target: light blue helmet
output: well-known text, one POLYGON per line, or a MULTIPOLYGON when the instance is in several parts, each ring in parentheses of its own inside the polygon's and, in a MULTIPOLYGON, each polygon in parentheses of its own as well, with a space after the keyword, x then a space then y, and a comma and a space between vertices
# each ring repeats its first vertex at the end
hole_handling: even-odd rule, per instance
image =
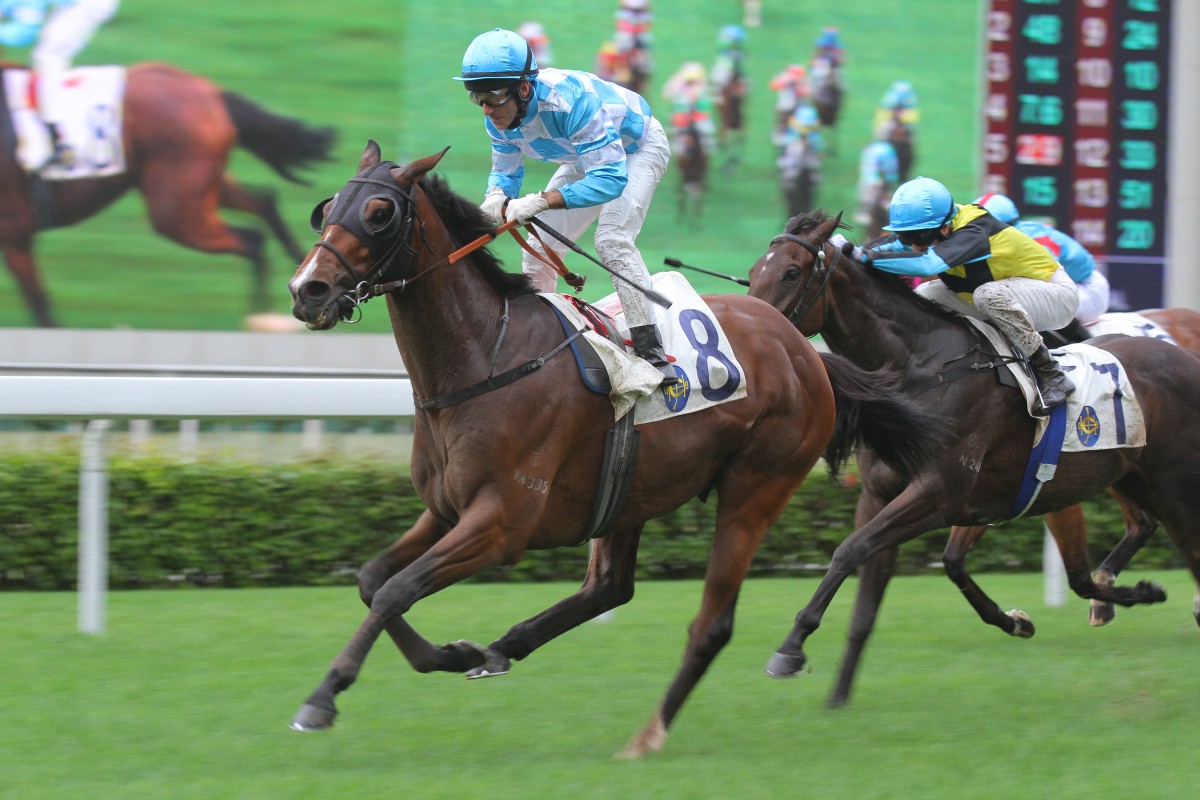
POLYGON ((726 25, 720 29, 718 36, 718 44, 725 46, 739 46, 745 41, 746 33, 743 27, 739 25, 726 25))
POLYGON ((918 177, 899 186, 893 195, 890 207, 890 224, 883 227, 883 230, 898 232, 921 230, 941 227, 954 217, 956 210, 950 191, 941 183, 933 179, 922 177, 918 177))
POLYGON ((525 39, 515 32, 498 27, 476 37, 465 51, 462 62, 462 74, 453 78, 460 81, 516 82, 530 79, 538 73, 538 66, 531 47, 525 39))
POLYGON ((996 193, 988 193, 976 199, 973 204, 981 206, 999 220, 1010 225, 1016 222, 1019 217, 1019 212, 1013 201, 1005 195, 996 193))
POLYGON ((819 47, 840 47, 841 45, 839 28, 833 26, 826 26, 813 44, 819 47))

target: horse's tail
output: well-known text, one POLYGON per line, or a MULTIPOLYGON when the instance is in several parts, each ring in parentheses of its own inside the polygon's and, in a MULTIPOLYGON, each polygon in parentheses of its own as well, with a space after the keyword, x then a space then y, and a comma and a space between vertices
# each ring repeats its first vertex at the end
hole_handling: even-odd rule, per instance
POLYGON ((335 129, 330 126, 315 128, 297 120, 272 113, 242 96, 230 91, 222 91, 222 98, 237 130, 238 144, 258 157, 285 179, 308 186, 308 182, 295 175, 291 169, 308 167, 312 162, 329 160, 331 148, 336 136, 335 129))
POLYGON ((954 426, 942 417, 928 411, 901 391, 899 372, 887 368, 874 372, 863 370, 841 355, 822 353, 822 358, 835 396, 836 408, 835 430, 824 456, 830 471, 836 474, 860 445, 866 445, 905 482, 911 479, 928 460, 943 447, 954 426))

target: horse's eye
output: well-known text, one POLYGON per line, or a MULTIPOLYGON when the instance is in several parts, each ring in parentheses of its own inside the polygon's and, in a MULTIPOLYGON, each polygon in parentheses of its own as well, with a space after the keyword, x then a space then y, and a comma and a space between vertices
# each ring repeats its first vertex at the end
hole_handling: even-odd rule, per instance
POLYGON ((799 279, 801 275, 801 271, 799 267, 791 266, 784 271, 783 279, 789 281, 795 281, 799 279))
POLYGON ((374 236, 390 236, 398 230, 399 223, 396 204, 389 199, 373 199, 364 210, 363 220, 365 231, 374 236))

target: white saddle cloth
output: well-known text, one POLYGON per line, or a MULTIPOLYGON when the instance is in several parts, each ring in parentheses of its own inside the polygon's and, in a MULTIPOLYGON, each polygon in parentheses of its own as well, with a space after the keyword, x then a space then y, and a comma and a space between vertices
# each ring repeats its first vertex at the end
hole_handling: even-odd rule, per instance
MULTIPOLYGON (((1146 443, 1146 433, 1143 415, 1132 385, 1119 361, 1111 353, 1087 344, 1073 344, 1050 352, 1077 389, 1067 400, 1067 424, 1062 452, 1072 452, 1129 447, 1143 447, 1146 443)), ((1033 442, 1039 442, 1048 424, 1048 418, 1035 416, 1032 411, 1039 405, 1036 384, 1019 364, 1014 362, 1007 367, 1018 383, 1026 400, 1029 413, 1039 421, 1033 442)), ((1001 355, 1012 355, 1011 349, 994 328, 979 320, 967 318, 985 335, 1001 355)))
MULTIPOLYGON (((617 420, 635 408, 635 422, 642 424, 697 411, 722 403, 746 397, 748 392, 744 373, 716 317, 683 275, 677 272, 663 272, 652 275, 653 288, 673 302, 669 310, 654 306, 665 352, 675 359, 673 365, 683 382, 671 387, 660 387, 662 375, 655 367, 615 346, 604 337, 589 330, 585 334, 605 362, 613 388, 610 394, 617 420)), ((628 339, 629 333, 619 301, 615 293, 593 304, 613 319, 621 336, 628 339)), ((541 294, 543 298, 552 303, 579 329, 587 328, 587 323, 568 299, 556 294, 541 294)))

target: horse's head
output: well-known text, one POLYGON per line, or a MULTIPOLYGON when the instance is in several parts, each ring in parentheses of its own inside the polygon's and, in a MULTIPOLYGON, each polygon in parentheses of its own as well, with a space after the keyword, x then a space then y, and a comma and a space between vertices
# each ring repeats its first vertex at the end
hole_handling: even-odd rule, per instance
POLYGON ((766 301, 783 313, 806 337, 818 333, 824 325, 827 306, 826 287, 842 260, 842 252, 828 241, 837 229, 849 227, 841 223, 841 213, 831 219, 822 211, 816 211, 790 219, 784 232, 774 238, 763 256, 751 267, 749 295, 766 301))
POLYGON ((313 228, 322 234, 320 239, 299 266, 289 285, 293 301, 293 314, 311 329, 329 329, 342 319, 350 319, 359 304, 378 293, 379 282, 403 282, 411 276, 420 244, 420 225, 412 225, 417 214, 418 194, 417 182, 438 163, 445 151, 404 166, 382 161, 378 144, 371 139, 363 153, 358 172, 341 191, 315 206, 311 220, 313 228))

